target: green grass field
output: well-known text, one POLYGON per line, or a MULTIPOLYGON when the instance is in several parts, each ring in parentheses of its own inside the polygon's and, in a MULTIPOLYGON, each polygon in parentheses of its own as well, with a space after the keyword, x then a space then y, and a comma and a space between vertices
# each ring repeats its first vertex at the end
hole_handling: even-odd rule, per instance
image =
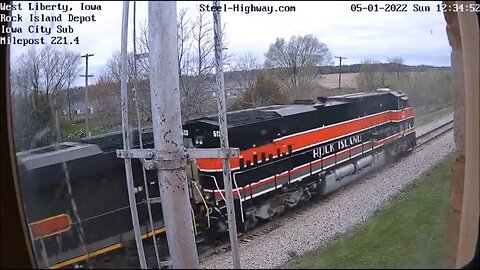
MULTIPOLYGON (((83 117, 80 117, 76 116, 71 122, 66 116, 61 123, 61 128, 62 134, 67 137, 70 133, 73 137, 74 138, 78 138, 79 134, 85 130, 85 122, 83 117), (77 136, 74 136, 75 133, 77 133, 77 136)), ((92 136, 99 135, 109 132, 103 126, 101 122, 97 119, 90 119, 89 124, 90 131, 92 136)))
POLYGON ((450 171, 451 157, 443 160, 422 176, 421 180, 417 182, 402 196, 393 202, 391 206, 381 212, 352 232, 333 241, 324 248, 317 249, 302 256, 293 256, 285 268, 351 268, 374 268, 379 269, 390 268, 440 268, 446 247, 446 236, 448 209, 448 200, 450 192, 450 171))

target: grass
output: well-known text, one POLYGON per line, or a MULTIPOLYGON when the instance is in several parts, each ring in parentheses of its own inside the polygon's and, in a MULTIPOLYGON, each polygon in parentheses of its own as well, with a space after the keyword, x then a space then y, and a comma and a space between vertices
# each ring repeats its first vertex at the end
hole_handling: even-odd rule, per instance
MULTIPOLYGON (((78 138, 79 134, 83 131, 85 130, 85 122, 83 118, 78 117, 74 118, 73 118, 71 122, 68 118, 68 117, 63 120, 61 125, 62 133, 67 137, 70 133, 74 138, 78 138), (78 135, 73 135, 76 134, 78 135)), ((95 119, 90 119, 89 124, 90 132, 92 136, 103 134, 107 132, 108 132, 101 123, 101 122, 95 119)))
POLYGON ((441 268, 443 257, 445 253, 448 209, 448 201, 450 193, 450 165, 453 157, 449 157, 440 162, 432 169, 424 174, 421 179, 417 182, 400 198, 394 201, 391 206, 378 214, 355 230, 333 241, 325 247, 310 252, 302 256, 292 256, 285 268, 310 268, 374 268, 379 269, 390 268, 425 268, 436 269, 441 268))
POLYGON ((415 125, 418 127, 422 126, 438 119, 452 112, 453 111, 453 107, 452 106, 448 106, 438 110, 431 112, 419 115, 415 117, 415 125))

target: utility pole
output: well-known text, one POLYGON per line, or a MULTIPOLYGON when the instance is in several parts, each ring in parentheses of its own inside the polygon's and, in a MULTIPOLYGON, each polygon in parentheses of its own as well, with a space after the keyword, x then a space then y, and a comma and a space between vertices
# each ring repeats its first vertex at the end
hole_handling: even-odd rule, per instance
POLYGON ((339 85, 338 89, 340 92, 341 86, 341 73, 342 59, 347 59, 346 57, 338 56, 334 56, 334 58, 338 58, 340 59, 339 68, 339 85))
POLYGON ((162 209, 166 230, 168 246, 170 253, 170 261, 173 269, 199 269, 199 264, 193 226, 190 200, 189 200, 185 152, 183 141, 180 105, 180 98, 177 47, 177 8, 176 1, 148 1, 148 34, 150 45, 149 51, 150 73, 151 105, 155 151, 164 154, 155 160, 158 171, 158 177, 162 209))
POLYGON ((80 77, 85 77, 85 119, 86 133, 86 137, 90 137, 91 133, 90 135, 88 120, 89 109, 88 102, 88 78, 94 76, 88 74, 88 57, 93 56, 95 55, 93 54, 86 54, 81 56, 83 58, 84 56, 86 60, 86 64, 85 75, 80 75, 80 77))

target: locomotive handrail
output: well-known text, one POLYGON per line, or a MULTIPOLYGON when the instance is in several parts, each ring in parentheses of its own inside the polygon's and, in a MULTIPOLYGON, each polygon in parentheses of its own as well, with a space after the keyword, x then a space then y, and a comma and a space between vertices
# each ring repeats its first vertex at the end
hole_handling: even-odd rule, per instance
MULTIPOLYGON (((239 197, 241 217, 242 221, 242 223, 246 222, 244 220, 243 203, 243 199, 242 198, 240 189, 238 187, 237 182, 235 176, 235 174, 239 172, 236 172, 232 176, 234 184, 237 190, 238 197, 239 197)), ((243 190, 243 187, 242 188, 243 190)))
POLYGON ((206 209, 207 224, 207 228, 210 228, 210 219, 211 207, 208 207, 208 205, 202 193, 198 187, 197 183, 195 181, 191 181, 191 182, 194 186, 199 194, 206 209))

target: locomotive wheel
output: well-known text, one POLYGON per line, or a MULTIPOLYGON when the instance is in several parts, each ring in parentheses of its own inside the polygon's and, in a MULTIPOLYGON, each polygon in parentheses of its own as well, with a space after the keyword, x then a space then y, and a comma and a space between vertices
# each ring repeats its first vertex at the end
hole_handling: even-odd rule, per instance
POLYGON ((258 219, 254 216, 247 216, 247 217, 244 223, 243 224, 243 233, 244 233, 256 227, 258 223, 258 219))

